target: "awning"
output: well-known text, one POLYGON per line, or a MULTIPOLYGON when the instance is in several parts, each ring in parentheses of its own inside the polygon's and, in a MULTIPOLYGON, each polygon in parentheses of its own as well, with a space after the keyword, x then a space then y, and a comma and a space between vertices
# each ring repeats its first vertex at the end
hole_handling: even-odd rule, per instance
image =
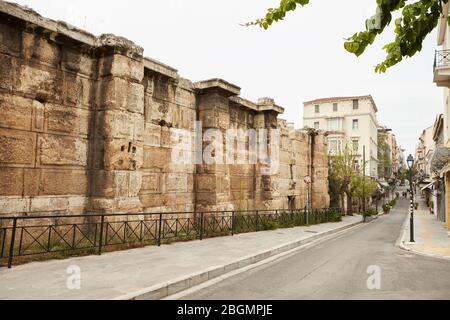
POLYGON ((388 188, 391 186, 386 182, 382 181, 378 181, 379 185, 382 187, 388 188))
POLYGON ((446 173, 450 171, 450 162, 446 164, 440 171, 440 174, 442 178, 446 173))
POLYGON ((425 191, 427 189, 431 189, 432 187, 435 183, 434 181, 430 183, 429 184, 422 188, 421 187, 421 191, 425 191))

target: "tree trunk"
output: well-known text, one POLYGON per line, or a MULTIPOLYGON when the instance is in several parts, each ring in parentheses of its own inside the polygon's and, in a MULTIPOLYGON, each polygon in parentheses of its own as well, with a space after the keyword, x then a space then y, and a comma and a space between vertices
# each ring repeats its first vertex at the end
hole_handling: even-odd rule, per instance
POLYGON ((353 211, 352 204, 352 197, 351 193, 348 192, 346 193, 347 197, 347 215, 352 215, 353 211))
POLYGON ((345 203, 344 194, 340 194, 341 205, 342 211, 343 213, 345 210, 345 203))

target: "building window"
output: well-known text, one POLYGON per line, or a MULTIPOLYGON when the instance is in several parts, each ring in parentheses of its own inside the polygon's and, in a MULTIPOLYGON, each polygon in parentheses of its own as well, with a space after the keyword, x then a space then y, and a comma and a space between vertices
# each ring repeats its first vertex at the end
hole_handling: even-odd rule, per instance
POLYGON ((353 101, 353 110, 358 110, 359 108, 359 101, 360 100, 356 99, 354 100, 353 101))
POLYGON ((359 150, 359 140, 355 139, 353 139, 352 142, 352 148, 354 152, 358 152, 359 150))
POLYGON ((359 128, 359 121, 358 119, 354 119, 352 125, 353 130, 358 130, 359 128))
POLYGON ((343 126, 343 119, 341 118, 333 118, 328 120, 328 130, 333 131, 335 131, 342 130, 343 126))
POLYGON ((315 130, 319 130, 320 126, 320 123, 319 122, 315 122, 314 124, 314 128, 315 130))
POLYGON ((319 105, 315 105, 315 113, 320 113, 320 106, 319 105))
POLYGON ((338 104, 337 103, 333 103, 333 111, 336 112, 338 111, 338 104))
POLYGON ((354 163, 354 170, 356 171, 360 171, 360 165, 358 160, 355 160, 354 163))
POLYGON ((338 139, 329 139, 328 142, 328 150, 330 154, 337 154, 341 152, 342 150, 342 140, 338 139))

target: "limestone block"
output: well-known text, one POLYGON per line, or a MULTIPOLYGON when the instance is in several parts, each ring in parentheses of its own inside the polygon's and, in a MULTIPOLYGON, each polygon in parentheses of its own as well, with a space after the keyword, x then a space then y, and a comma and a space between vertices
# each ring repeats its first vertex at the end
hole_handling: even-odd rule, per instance
POLYGON ((144 65, 142 60, 138 60, 119 54, 113 54, 115 55, 108 56, 101 59, 100 77, 112 75, 118 77, 124 78, 132 81, 141 82, 144 76, 144 65))
POLYGON ((120 78, 114 78, 106 81, 102 86, 102 92, 103 96, 100 97, 100 106, 106 109, 115 110, 126 110, 131 112, 143 114, 144 112, 144 88, 142 84, 132 83, 120 78))
POLYGON ((143 205, 138 197, 128 197, 126 198, 116 199, 115 203, 114 212, 117 213, 135 213, 142 212, 143 205))
POLYGON ((42 170, 41 177, 40 195, 85 195, 88 191, 88 179, 87 172, 83 170, 42 170))
POLYGON ((94 198, 92 199, 91 199, 90 203, 92 210, 100 211, 101 212, 112 212, 114 207, 114 199, 94 198))
POLYGON ((32 197, 37 196, 39 195, 40 173, 40 169, 29 169, 25 168, 24 171, 24 190, 23 192, 24 196, 28 196, 32 197))
POLYGON ((136 197, 138 196, 143 184, 143 176, 142 172, 129 172, 129 192, 128 196, 131 197, 136 197))
POLYGON ((98 112, 97 115, 97 126, 99 133, 106 139, 132 139, 134 131, 134 120, 131 114, 127 112, 116 111, 106 110, 108 111, 98 112))
POLYGON ((44 197, 39 197, 31 198, 30 207, 30 211, 35 213, 40 212, 54 212, 56 211, 65 212, 68 210, 69 202, 68 197, 48 197, 42 196, 44 197))
POLYGON ((163 126, 173 126, 173 112, 172 110, 176 107, 173 103, 161 100, 156 99, 152 99, 148 101, 148 105, 147 109, 148 111, 147 122, 152 122, 153 124, 157 124, 163 126))
POLYGON ((32 100, 20 97, 7 94, 0 94, 0 125, 1 127, 27 130, 31 130, 32 108, 32 100))
POLYGON ((114 195, 115 186, 114 177, 114 171, 102 170, 96 170, 92 173, 91 186, 90 184, 91 192, 92 196, 99 197, 107 197, 112 198, 114 195))
POLYGON ((94 64, 92 59, 88 56, 79 52, 74 51, 67 48, 63 48, 62 57, 62 64, 64 68, 70 71, 88 76, 89 77, 93 75, 93 68, 94 64))
POLYGON ((207 110, 203 110, 199 111, 199 121, 203 122, 202 123, 203 128, 216 128, 216 117, 215 110, 211 109, 207 110))
POLYGON ((180 105, 194 110, 196 102, 196 98, 195 93, 191 90, 184 89, 177 86, 175 96, 175 102, 180 105))
POLYGON ((144 135, 144 146, 155 147, 160 147, 161 145, 161 130, 162 130, 161 126, 157 125, 147 122, 146 124, 145 122, 144 135))
POLYGON ((18 196, 22 195, 23 183, 24 177, 23 173, 23 169, 19 168, 0 168, 0 196, 18 196))
POLYGON ((50 135, 39 135, 38 142, 38 151, 39 161, 41 165, 55 165, 78 166, 87 166, 87 155, 88 147, 87 140, 73 137, 50 135))
POLYGON ((221 110, 216 110, 216 115, 215 113, 216 121, 216 127, 222 129, 228 129, 230 126, 230 116, 228 112, 225 112, 221 110))
POLYGON ((232 176, 231 179, 231 190, 236 191, 246 191, 253 190, 253 178, 242 177, 232 176))
POLYGON ((17 90, 29 95, 35 96, 37 100, 52 101, 62 102, 62 75, 58 72, 52 71, 34 67, 27 65, 21 65, 18 79, 17 90))
POLYGON ((31 201, 27 198, 17 197, 4 197, 0 196, 0 215, 10 215, 22 213, 25 213, 29 211, 29 201, 31 201))
POLYGON ((169 164, 170 164, 171 150, 166 148, 150 147, 144 147, 144 152, 143 169, 158 169, 162 170, 168 168, 169 164))
POLYGON ((185 174, 175 173, 165 174, 165 184, 164 182, 166 192, 187 192, 188 186, 188 176, 185 174))
POLYGON ((2 23, 0 25, 0 53, 6 53, 10 55, 19 56, 21 52, 22 48, 22 32, 17 29, 2 23))
POLYGON ((23 45, 22 50, 23 56, 25 60, 35 59, 41 62, 55 66, 59 64, 61 54, 58 46, 54 43, 49 40, 44 38, 38 34, 25 32, 23 34, 23 45))
POLYGON ((33 121, 32 125, 33 127, 33 131, 42 132, 44 131, 45 115, 45 106, 41 103, 35 100, 34 100, 32 104, 33 114, 33 121))
POLYGON ((169 196, 169 194, 165 194, 163 193, 161 194, 140 194, 139 198, 144 208, 159 207, 165 207, 169 205, 170 205, 169 196))
POLYGON ((24 165, 33 166, 35 162, 36 135, 35 133, 5 129, 0 129, 0 164, 7 164, 16 166, 20 166, 24 165))
POLYGON ((128 185, 129 181, 128 177, 128 172, 126 171, 116 171, 115 170, 114 175, 115 196, 116 197, 127 197, 129 192, 129 187, 128 185))
POLYGON ((143 157, 142 153, 143 151, 142 146, 138 143, 134 143, 128 140, 122 139, 114 139, 116 140, 106 141, 105 147, 104 164, 106 168, 116 170, 131 170, 133 171, 139 169, 142 165, 143 157))
POLYGON ((217 183, 216 178, 214 174, 197 174, 196 179, 196 184, 197 192, 203 192, 212 191, 216 190, 217 186, 217 183))
POLYGON ((197 197, 197 201, 199 204, 208 205, 213 205, 217 203, 217 194, 214 192, 198 192, 196 196, 197 197))
POLYGON ((161 146, 165 148, 170 148, 171 146, 171 133, 170 128, 166 127, 162 127, 161 130, 161 146))
POLYGON ((14 80, 14 69, 13 58, 9 56, 2 54, 0 54, 0 87, 1 89, 10 90, 12 89, 14 80))
POLYGON ((70 211, 75 213, 76 212, 80 213, 80 214, 84 212, 85 208, 88 206, 89 200, 87 197, 83 197, 82 196, 78 197, 70 197, 68 198, 69 204, 69 209, 70 211))
POLYGON ((51 104, 45 104, 45 115, 47 123, 47 127, 48 131, 58 132, 65 133, 70 133, 75 135, 79 135, 87 137, 89 132, 90 113, 88 110, 76 108, 71 108, 64 106, 55 105, 51 104))
POLYGON ((161 193, 162 188, 161 185, 161 174, 157 173, 144 173, 142 177, 142 184, 140 192, 140 194, 144 194, 161 193))
POLYGON ((63 88, 64 98, 65 104, 73 106, 82 106, 89 107, 91 100, 91 95, 92 85, 89 79, 84 78, 64 71, 63 78, 63 88))
POLYGON ((133 114, 133 124, 134 122, 133 138, 135 141, 142 142, 143 144, 145 137, 144 139, 145 129, 145 124, 144 117, 141 115, 137 114, 133 114))

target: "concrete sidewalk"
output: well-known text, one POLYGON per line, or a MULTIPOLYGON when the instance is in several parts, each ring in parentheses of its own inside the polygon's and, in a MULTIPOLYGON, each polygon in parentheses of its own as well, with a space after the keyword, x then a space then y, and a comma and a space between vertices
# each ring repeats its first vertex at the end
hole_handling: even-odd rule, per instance
POLYGON ((410 243, 410 231, 409 214, 407 221, 405 221, 403 237, 400 246, 404 249, 419 254, 439 258, 450 259, 450 231, 443 222, 438 221, 434 215, 430 214, 430 211, 425 202, 421 197, 416 201, 419 202, 419 209, 415 211, 414 220, 414 231, 415 243, 410 243))
POLYGON ((343 222, 254 233, 173 244, 160 247, 149 247, 119 252, 108 253, 101 256, 92 256, 32 263, 7 269, 0 269, 0 299, 147 299, 158 299, 173 294, 235 270, 242 268, 332 234, 346 230, 361 223, 361 216, 344 217, 343 222), (78 266, 81 271, 81 288, 77 290, 69 290, 67 284, 71 279, 67 270, 69 266, 78 266))

